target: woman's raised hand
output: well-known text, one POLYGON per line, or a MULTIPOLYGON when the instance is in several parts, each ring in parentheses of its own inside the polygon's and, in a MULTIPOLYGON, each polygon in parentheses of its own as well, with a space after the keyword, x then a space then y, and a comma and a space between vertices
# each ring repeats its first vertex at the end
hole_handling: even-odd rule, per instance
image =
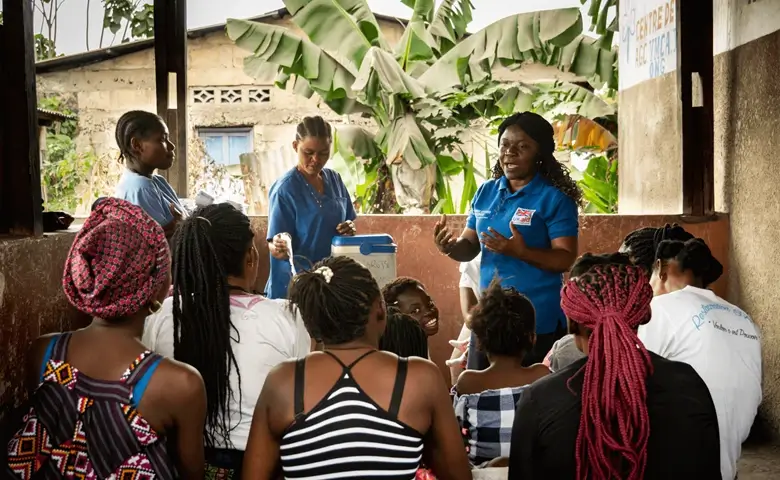
POLYGON ((356 228, 354 222, 350 220, 340 223, 337 227, 337 231, 340 235, 345 236, 354 236, 356 233, 356 228))
POLYGON ((447 225, 447 219, 446 215, 442 215, 440 219, 436 224, 434 230, 434 240, 438 250, 442 253, 449 254, 452 248, 455 244, 457 240, 447 225))
POLYGON ((281 233, 274 236, 271 243, 269 241, 269 251, 273 257, 279 260, 289 260, 289 246, 286 240, 290 238, 289 234, 281 233))

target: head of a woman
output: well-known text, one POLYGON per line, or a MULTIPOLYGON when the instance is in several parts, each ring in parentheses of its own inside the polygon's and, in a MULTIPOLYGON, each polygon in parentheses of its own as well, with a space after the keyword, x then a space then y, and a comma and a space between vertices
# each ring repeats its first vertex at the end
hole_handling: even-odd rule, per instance
POLYGON ((95 207, 77 235, 66 260, 63 277, 63 289, 70 303, 81 312, 112 323, 117 323, 144 318, 160 308, 160 303, 167 295, 171 280, 171 257, 165 235, 160 225, 140 208, 123 200, 112 198, 105 198, 95 207))
POLYGON ((488 288, 483 292, 478 304, 474 307, 468 320, 468 326, 475 335, 477 342, 477 347, 491 359, 498 356, 516 357, 521 360, 533 347, 536 341, 535 308, 529 299, 514 288, 502 288, 498 280, 494 279, 488 288))
POLYGON ((556 159, 553 154, 555 150, 554 130, 551 124, 540 115, 530 112, 520 112, 507 117, 499 126, 499 159, 493 169, 493 177, 497 179, 504 176, 509 180, 529 180, 538 174, 551 184, 578 204, 582 204, 582 193, 574 180, 570 177, 569 170, 556 159))
POLYGON ((647 443, 649 436, 649 422, 647 406, 646 378, 652 371, 650 355, 637 336, 638 326, 650 320, 652 293, 645 270, 641 267, 628 264, 627 257, 615 264, 608 256, 589 255, 587 259, 591 268, 578 270, 578 274, 567 281, 561 292, 561 306, 570 323, 570 328, 580 349, 588 355, 585 365, 581 398, 581 419, 576 444, 577 479, 598 478, 620 478, 635 480, 643 478, 647 457, 647 443))
POLYGON ((643 267, 649 275, 652 270, 655 259, 656 252, 660 243, 665 240, 672 240, 685 241, 695 237, 678 224, 667 224, 662 227, 646 227, 638 229, 628 234, 625 238, 619 250, 621 253, 625 253, 630 257, 633 264, 643 267))
POLYGON ((653 271, 650 282, 655 294, 660 295, 673 292, 689 286, 706 288, 717 280, 723 274, 723 266, 713 255, 706 243, 701 238, 694 238, 684 242, 671 240, 662 241, 658 247, 653 271))
POLYGON ((296 131, 296 137, 293 143, 293 147, 298 156, 298 168, 308 175, 315 176, 321 172, 330 157, 332 138, 332 129, 329 123, 324 120, 321 116, 314 116, 312 117, 305 117, 302 122, 298 124, 296 131))
POLYGON ((422 325, 434 319, 438 319, 439 311, 435 303, 430 296, 421 282, 411 277, 399 277, 394 280, 383 287, 382 292, 383 297, 387 305, 396 308, 402 313, 409 315, 416 320, 422 325))
POLYGON ((229 379, 234 368, 240 382, 241 374, 232 348, 231 337, 234 332, 238 335, 230 316, 230 291, 232 285, 248 291, 255 282, 260 257, 253 243, 253 235, 248 217, 228 203, 221 203, 200 208, 180 224, 172 240, 174 265, 173 280, 174 358, 194 367, 200 372, 205 384, 208 399, 206 438, 207 445, 214 445, 216 438, 229 439, 229 400, 242 393, 232 391, 229 379))
POLYGON ((157 169, 165 170, 172 166, 175 156, 175 145, 170 141, 168 127, 161 117, 152 113, 138 110, 125 113, 118 120, 115 132, 115 137, 120 153, 120 160, 124 160, 128 168, 140 174, 148 176, 157 169))
POLYGON ((340 256, 327 258, 316 263, 310 271, 302 272, 295 276, 291 282, 288 294, 291 308, 299 312, 309 333, 315 340, 323 342, 326 347, 357 342, 376 348, 385 329, 387 315, 385 305, 377 283, 368 269, 351 258, 340 256))
POLYGON ((391 352, 401 357, 415 357, 428 358, 428 349, 427 336, 423 328, 417 320, 395 308, 389 307, 387 313, 387 322, 385 330, 380 340, 379 345, 380 350, 391 352))

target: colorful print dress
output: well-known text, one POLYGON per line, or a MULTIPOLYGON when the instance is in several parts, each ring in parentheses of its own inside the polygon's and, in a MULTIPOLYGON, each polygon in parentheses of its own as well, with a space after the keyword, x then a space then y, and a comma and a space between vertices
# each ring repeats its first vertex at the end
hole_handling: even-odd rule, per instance
POLYGON ((11 478, 30 480, 34 478, 94 480, 173 480, 177 475, 166 449, 166 442, 139 414, 136 408, 151 375, 163 357, 146 350, 131 364, 118 381, 95 380, 83 374, 65 360, 71 333, 65 333, 53 339, 44 361, 42 381, 31 399, 31 407, 22 420, 23 425, 8 444, 6 474, 11 478))

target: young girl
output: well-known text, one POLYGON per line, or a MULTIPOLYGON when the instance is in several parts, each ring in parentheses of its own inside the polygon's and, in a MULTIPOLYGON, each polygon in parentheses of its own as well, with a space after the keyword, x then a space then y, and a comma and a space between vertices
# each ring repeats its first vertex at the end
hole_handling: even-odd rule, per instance
POLYGON ((426 290, 423 284, 417 280, 409 277, 399 277, 394 280, 383 287, 382 292, 383 297, 388 306, 397 309, 401 312, 410 316, 419 322, 428 336, 434 335, 438 332, 439 326, 438 319, 439 311, 435 303, 426 290))
POLYGON ((130 111, 121 116, 117 124, 115 135, 117 144, 120 150, 120 160, 124 160, 126 168, 116 188, 115 197, 128 201, 139 206, 164 228, 166 236, 170 239, 179 221, 187 213, 177 195, 168 182, 161 175, 155 174, 155 170, 168 170, 173 163, 175 155, 175 147, 169 138, 169 133, 166 123, 157 115, 144 111, 130 111))

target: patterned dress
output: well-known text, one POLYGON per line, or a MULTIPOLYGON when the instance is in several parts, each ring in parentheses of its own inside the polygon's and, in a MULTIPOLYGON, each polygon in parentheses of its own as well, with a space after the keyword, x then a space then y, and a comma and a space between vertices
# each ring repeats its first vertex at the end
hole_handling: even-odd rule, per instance
POLYGON ((8 444, 6 474, 10 478, 29 480, 33 478, 95 480, 169 480, 177 476, 166 449, 166 443, 138 413, 134 393, 138 394, 137 384, 146 383, 161 359, 159 355, 146 351, 131 364, 118 381, 97 380, 86 376, 65 361, 67 349, 71 334, 65 333, 54 339, 50 357, 44 365, 42 381, 30 401, 31 407, 23 419, 23 425, 8 444))

